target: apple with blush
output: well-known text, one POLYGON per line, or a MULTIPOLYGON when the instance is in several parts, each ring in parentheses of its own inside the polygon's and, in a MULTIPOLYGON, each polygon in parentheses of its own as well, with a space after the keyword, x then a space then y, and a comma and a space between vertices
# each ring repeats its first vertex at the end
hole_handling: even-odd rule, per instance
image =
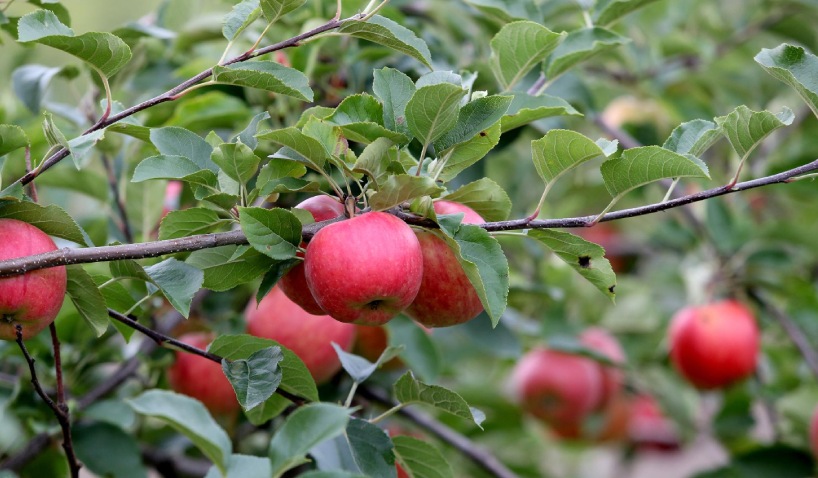
POLYGON ((304 363, 317 383, 324 383, 334 376, 341 368, 340 360, 331 344, 334 342, 345 351, 350 351, 354 343, 356 330, 354 325, 339 322, 326 315, 313 315, 306 312, 297 304, 288 298, 279 287, 275 286, 258 304, 252 299, 245 310, 248 333, 254 336, 274 340, 295 353, 304 363))
POLYGON ((609 365, 597 362, 603 381, 603 392, 599 406, 603 407, 616 397, 621 391, 624 378, 623 371, 616 367, 625 363, 626 357, 624 351, 616 338, 604 329, 597 327, 592 327, 585 330, 580 334, 579 340, 581 344, 600 354, 612 362, 615 365, 609 365))
MULTIPOLYGON (((64 266, 60 266, 31 271, 24 274, 0 279, 0 340, 13 341, 17 339, 16 326, 21 326, 23 340, 29 339, 48 327, 55 319, 62 306, 67 286, 67 273, 64 266)), ((14 259, 57 250, 57 246, 49 236, 36 227, 25 222, 14 219, 0 219, 0 260, 14 259)))
POLYGON ((318 305, 329 315, 338 321, 363 325, 383 325, 409 306, 417 295, 423 274, 423 256, 420 244, 411 227, 393 215, 383 212, 369 212, 325 226, 317 232, 308 246, 304 263, 307 283, 318 305))
MULTIPOLYGON (((285 295, 307 312, 314 315, 325 315, 324 311, 316 302, 307 284, 303 262, 300 262, 293 267, 279 280, 279 284, 285 295)), ((316 195, 305 200, 294 207, 310 212, 316 222, 332 219, 344 214, 344 205, 337 200, 325 195, 316 195)), ((302 247, 309 248, 308 244, 302 243, 302 247)), ((299 251, 298 256, 304 257, 299 251)))
MULTIPOLYGON (((183 351, 176 351, 176 360, 167 373, 169 385, 175 391, 199 400, 215 415, 231 416, 238 412, 241 408, 236 396, 234 389, 225 375, 220 364, 203 357, 183 351)), ((181 336, 178 340, 193 347, 205 350, 213 339, 212 334, 205 332, 191 332, 181 336)))

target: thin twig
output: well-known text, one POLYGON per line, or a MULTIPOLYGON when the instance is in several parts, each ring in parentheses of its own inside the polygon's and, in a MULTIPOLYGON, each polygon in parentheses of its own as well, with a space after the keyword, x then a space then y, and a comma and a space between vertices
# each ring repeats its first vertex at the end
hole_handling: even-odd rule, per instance
POLYGON ((104 153, 101 157, 102 163, 106 172, 109 186, 112 195, 120 217, 119 222, 120 229, 125 239, 128 243, 134 243, 134 238, 129 223, 128 217, 125 205, 119 193, 118 182, 111 161, 104 153))
MULTIPOLYGON (((64 393, 61 404, 59 398, 56 404, 43 389, 36 375, 35 361, 28 351, 23 340, 23 327, 19 324, 15 326, 16 332, 16 341, 24 356, 29 368, 31 376, 31 382, 36 392, 41 398, 52 410, 60 425, 63 436, 63 445, 72 478, 78 478, 81 466, 74 452, 71 436, 70 417, 67 407, 64 402, 64 393)), ((52 330, 52 340, 55 345, 55 366, 59 367, 59 344, 53 324, 51 324, 52 330)), ((61 372, 58 376, 58 395, 63 394, 61 372)))
MULTIPOLYGON (((230 232, 190 236, 184 238, 144 243, 76 249, 63 249, 35 255, 0 261, 0 278, 23 274, 30 271, 63 265, 156 257, 181 252, 192 251, 228 245, 244 245, 249 243, 241 230, 230 232)), ((722 186, 658 203, 606 213, 600 222, 605 222, 656 213, 716 197, 773 184, 794 182, 798 176, 818 170, 818 159, 801 166, 773 175, 739 183, 730 190, 722 186)), ((484 223, 478 226, 490 232, 531 229, 570 228, 586 227, 594 223, 599 215, 589 215, 569 218, 534 220, 527 218, 484 223)), ((431 228, 439 227, 433 221, 397 210, 390 210, 393 214, 412 225, 431 228)), ((302 237, 307 240, 323 227, 344 218, 340 217, 307 225, 302 229, 302 237)))
MULTIPOLYGON (((509 469, 487 450, 477 445, 464 436, 455 431, 426 414, 410 407, 400 409, 397 413, 403 416, 456 449, 475 464, 493 476, 499 478, 517 478, 516 474, 509 469)), ((360 393, 365 397, 376 402, 393 409, 397 404, 389 398, 385 392, 371 387, 360 387, 360 393)))
POLYGON ((809 342, 807 337, 795 321, 794 321, 782 310, 771 302, 762 297, 755 291, 750 290, 750 295, 776 320, 799 351, 808 367, 813 375, 818 381, 818 353, 809 342))

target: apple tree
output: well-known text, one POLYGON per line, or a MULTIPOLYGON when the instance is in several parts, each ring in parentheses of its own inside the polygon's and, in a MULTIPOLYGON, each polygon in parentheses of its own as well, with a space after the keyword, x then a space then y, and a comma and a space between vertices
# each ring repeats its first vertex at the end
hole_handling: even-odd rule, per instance
POLYGON ((818 110, 818 4, 804 0, 336 0, 160 0, 141 2, 3 0, 0 8, 0 477, 325 477, 814 477, 818 447, 818 271, 816 201, 818 110))

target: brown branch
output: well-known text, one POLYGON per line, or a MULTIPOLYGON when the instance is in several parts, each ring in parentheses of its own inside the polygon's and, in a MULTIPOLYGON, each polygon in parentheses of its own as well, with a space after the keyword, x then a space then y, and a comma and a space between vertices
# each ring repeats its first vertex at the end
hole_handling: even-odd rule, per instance
POLYGON ((31 382, 36 392, 41 398, 52 410, 60 425, 63 436, 63 445, 72 478, 78 478, 81 466, 74 452, 71 435, 70 418, 69 412, 64 400, 64 391, 62 383, 59 348, 59 344, 56 334, 56 330, 52 322, 51 327, 52 333, 52 340, 54 344, 55 366, 58 371, 58 400, 56 404, 43 389, 36 375, 35 361, 28 351, 23 340, 23 328, 19 324, 15 326, 16 332, 16 341, 24 356, 29 368, 31 376, 31 382))
MULTIPOLYGON (((107 127, 139 112, 162 103, 175 100, 190 87, 212 76, 213 68, 208 68, 173 88, 155 97, 110 116, 103 115, 95 124, 83 132, 82 136, 107 127)), ((276 51, 297 46, 304 40, 333 29, 340 27, 344 22, 363 19, 364 14, 357 14, 347 19, 333 19, 313 29, 277 43, 266 47, 244 53, 223 63, 224 66, 242 62, 276 51)), ((32 181, 43 172, 55 165, 71 153, 67 148, 62 148, 44 160, 36 170, 28 172, 17 181, 25 185, 32 181)))
MULTIPOLYGON (((23 274, 30 271, 63 265, 156 257, 164 255, 230 245, 244 245, 249 243, 241 230, 230 232, 191 236, 183 238, 143 243, 78 249, 64 249, 35 255, 0 261, 0 278, 23 274)), ((818 159, 804 165, 773 175, 739 183, 729 189, 723 186, 680 197, 663 202, 608 213, 600 220, 604 222, 652 214, 728 194, 774 184, 791 182, 801 175, 818 170, 818 159)), ((532 220, 528 218, 484 223, 479 226, 490 232, 532 229, 567 228, 577 228, 592 225, 597 215, 556 219, 532 220)), ((399 211, 390 211, 409 224, 431 228, 439 227, 428 219, 399 211)), ((325 225, 344 219, 341 217, 304 226, 302 236, 306 241, 325 225)))
MULTIPOLYGON (((500 478, 517 478, 516 474, 505 466, 493 455, 487 450, 477 445, 466 437, 424 413, 412 408, 407 407, 401 409, 396 413, 403 416, 456 449, 476 465, 495 477, 500 478)), ((360 387, 359 392, 362 396, 379 403, 386 407, 391 408, 397 405, 384 391, 370 387, 360 387)))

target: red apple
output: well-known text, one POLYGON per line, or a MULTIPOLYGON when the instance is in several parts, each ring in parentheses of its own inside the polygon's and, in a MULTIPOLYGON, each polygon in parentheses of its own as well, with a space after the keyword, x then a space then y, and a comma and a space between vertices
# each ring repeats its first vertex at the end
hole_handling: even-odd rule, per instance
MULTIPOLYGON (((176 362, 168 370, 168 382, 173 390, 201 401, 212 413, 220 415, 231 415, 239 411, 240 406, 233 388, 223 371, 220 364, 200 356, 182 351, 176 351, 176 362)), ((186 344, 205 350, 213 339, 212 334, 201 332, 193 332, 182 336, 178 339, 186 344)))
POLYGON ((255 336, 274 340, 292 351, 303 361, 317 383, 326 382, 340 370, 341 364, 331 343, 334 342, 344 350, 349 352, 355 339, 355 326, 339 322, 326 315, 313 315, 306 312, 289 298, 276 285, 256 307, 255 300, 251 300, 244 313, 248 323, 248 332, 255 336))
MULTIPOLYGON (((280 279, 279 284, 285 295, 309 313, 315 315, 325 315, 324 311, 316 302, 307 284, 303 262, 299 263, 280 279)), ((344 206, 337 200, 325 195, 312 196, 294 207, 306 210, 311 213, 316 222, 332 219, 344 214, 344 206)), ((300 257, 304 256, 299 252, 300 257)), ((306 246, 302 242, 302 247, 306 246)))
POLYGON ((813 454, 818 460, 818 407, 816 407, 813 414, 810 424, 809 433, 810 431, 810 446, 813 454))
MULTIPOLYGON (((423 252, 423 277, 420 289, 415 299, 406 311, 407 315, 426 327, 445 327, 464 323, 474 318, 483 311, 483 306, 475 290, 453 252, 445 241, 430 231, 421 231, 416 233, 423 252)), ((472 224, 481 224, 485 222, 476 212, 467 206, 449 201, 436 201, 434 205, 435 212, 442 215, 449 214, 464 213, 463 223, 472 224)))
MULTIPOLYGON (((62 305, 66 291, 67 279, 65 266, 35 270, 25 274, 0 279, 0 340, 16 340, 16 326, 21 325, 23 339, 29 339, 49 326, 55 319, 62 305)), ((56 245, 50 237, 39 229, 27 223, 13 219, 0 219, 0 260, 13 259, 57 250, 56 245)))
POLYGON ((630 404, 630 417, 628 427, 629 440, 635 445, 642 448, 661 450, 676 450, 680 445, 675 426, 672 421, 665 417, 661 409, 655 399, 649 395, 644 394, 633 398, 630 404))
MULTIPOLYGON (((587 347, 599 353, 607 358, 615 364, 623 365, 626 360, 625 354, 617 339, 604 329, 596 327, 592 327, 583 331, 579 338, 580 342, 587 347)), ((600 370, 603 382, 603 392, 599 406, 603 407, 613 399, 621 392, 623 381, 623 372, 614 366, 597 363, 600 370)))
POLYGON ((755 369, 759 352, 759 331, 752 312, 745 306, 733 300, 727 300, 702 306, 685 308, 674 314, 669 332, 670 353, 672 362, 678 372, 696 387, 703 390, 721 388, 743 379, 752 374, 755 369))
MULTIPOLYGON (((353 353, 362 357, 373 363, 377 361, 380 356, 388 346, 388 335, 386 329, 382 326, 370 326, 356 325, 356 340, 353 349, 353 353)), ((391 360, 382 366, 384 368, 397 368, 401 366, 403 361, 396 357, 391 360)))
POLYGON ((419 242, 411 228, 395 216, 382 212, 369 212, 350 219, 331 224, 318 231, 311 241, 306 254, 305 265, 307 282, 319 306, 337 321, 364 325, 382 325, 408 307, 418 293, 423 273, 423 257, 419 242))
POLYGON ((512 392, 525 411, 550 425, 557 434, 566 438, 578 438, 581 434, 582 422, 596 407, 603 392, 602 387, 603 382, 599 368, 596 363, 584 357, 544 348, 535 348, 522 357, 513 370, 510 382, 512 392))

